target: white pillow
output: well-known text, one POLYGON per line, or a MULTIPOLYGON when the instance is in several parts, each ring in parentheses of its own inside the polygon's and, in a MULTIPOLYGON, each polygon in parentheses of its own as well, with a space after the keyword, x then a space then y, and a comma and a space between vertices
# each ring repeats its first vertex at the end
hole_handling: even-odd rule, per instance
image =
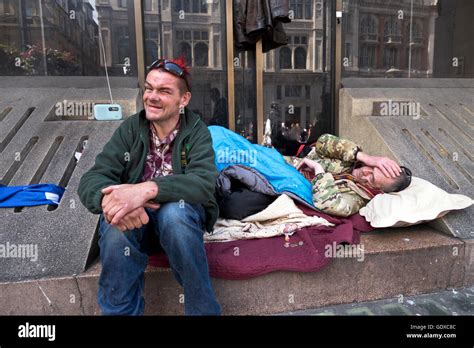
POLYGON ((455 194, 450 194, 438 187, 425 180, 416 177, 412 177, 411 183, 406 189, 399 192, 380 194, 376 196, 364 207, 360 209, 359 213, 369 222, 371 226, 376 228, 387 227, 403 227, 418 224, 436 219, 443 216, 452 210, 457 210, 466 208, 473 204, 473 200, 465 195, 455 194))

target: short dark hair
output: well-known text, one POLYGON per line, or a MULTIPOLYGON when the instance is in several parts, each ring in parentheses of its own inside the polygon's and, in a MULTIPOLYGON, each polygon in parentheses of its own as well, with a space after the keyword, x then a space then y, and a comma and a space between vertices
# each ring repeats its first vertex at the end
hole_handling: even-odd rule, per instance
POLYGON ((395 177, 392 183, 383 187, 382 188, 383 191, 387 193, 392 192, 399 192, 403 190, 409 186, 411 182, 412 173, 410 169, 406 167, 402 166, 401 167, 402 171, 399 176, 395 177))

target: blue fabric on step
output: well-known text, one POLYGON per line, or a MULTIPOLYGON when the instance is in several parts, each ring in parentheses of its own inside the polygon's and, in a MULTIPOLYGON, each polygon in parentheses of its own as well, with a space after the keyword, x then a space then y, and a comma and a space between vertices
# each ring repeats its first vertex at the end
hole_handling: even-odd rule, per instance
POLYGON ((50 204, 57 205, 60 201, 65 190, 64 188, 53 184, 34 184, 36 185, 20 186, 10 186, 0 185, 0 208, 24 207, 29 206, 46 205, 50 204))

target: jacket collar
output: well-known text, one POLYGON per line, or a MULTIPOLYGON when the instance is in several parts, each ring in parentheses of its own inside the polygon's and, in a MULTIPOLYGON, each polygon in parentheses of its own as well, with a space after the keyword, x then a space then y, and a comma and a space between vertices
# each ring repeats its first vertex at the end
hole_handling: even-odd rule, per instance
POLYGON ((348 173, 343 173, 339 174, 333 174, 335 181, 336 185, 340 186, 341 185, 346 187, 350 189, 356 193, 363 198, 370 200, 378 194, 384 193, 380 190, 374 189, 368 186, 358 182, 357 181, 354 176, 348 173))
MULTIPOLYGON (((187 108, 185 108, 185 113, 181 115, 180 124, 180 128, 176 138, 177 142, 187 136, 198 123, 200 120, 199 116, 198 116, 187 108)), ((140 133, 143 139, 148 139, 150 122, 146 118, 145 110, 144 109, 139 112, 139 125, 140 133)))

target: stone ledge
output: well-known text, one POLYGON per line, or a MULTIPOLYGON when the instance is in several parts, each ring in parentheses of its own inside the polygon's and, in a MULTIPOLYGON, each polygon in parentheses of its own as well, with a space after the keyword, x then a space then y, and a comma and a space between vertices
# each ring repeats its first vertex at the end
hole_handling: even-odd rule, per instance
MULTIPOLYGON (((363 263, 354 258, 335 259, 331 264, 320 272, 304 273, 278 271, 247 280, 235 280, 213 279, 213 284, 225 315, 264 315, 305 309, 336 304, 366 301, 425 293, 468 285, 465 281, 472 281, 472 263, 469 255, 465 255, 466 249, 472 250, 472 245, 435 231, 426 226, 417 226, 410 228, 381 230, 364 234, 361 239, 366 253, 363 263)), ((0 283, 1 298, 0 303, 0 315, 100 315, 96 300, 98 278, 100 273, 100 265, 97 261, 91 268, 76 277, 53 278, 13 283, 0 283)), ((148 268, 145 275, 146 315, 182 315, 185 307, 179 302, 182 291, 169 269, 157 268, 148 268)))

